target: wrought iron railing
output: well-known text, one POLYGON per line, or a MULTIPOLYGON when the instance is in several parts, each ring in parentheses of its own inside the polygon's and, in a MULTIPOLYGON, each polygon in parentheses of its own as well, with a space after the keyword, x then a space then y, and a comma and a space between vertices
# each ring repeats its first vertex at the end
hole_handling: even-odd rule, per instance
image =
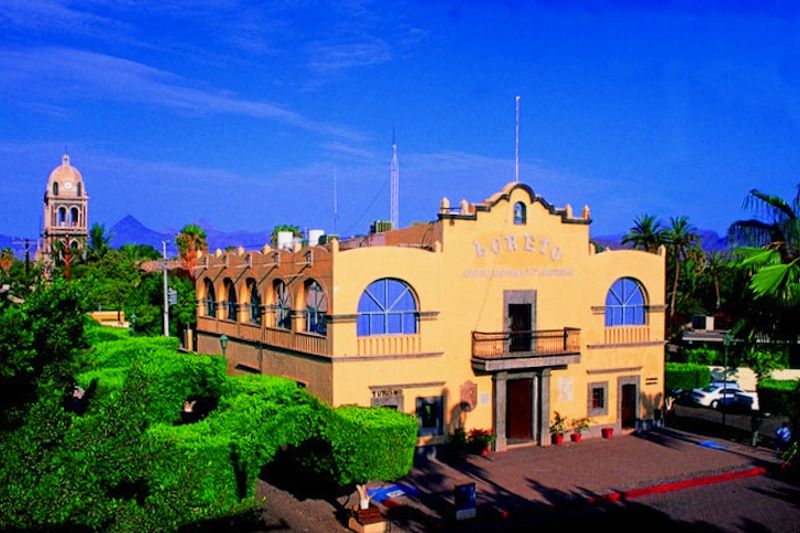
POLYGON ((580 328, 563 328, 555 330, 506 331, 498 332, 483 332, 473 331, 472 336, 472 352, 474 357, 481 358, 501 358, 551 356, 578 354, 580 350, 580 328))

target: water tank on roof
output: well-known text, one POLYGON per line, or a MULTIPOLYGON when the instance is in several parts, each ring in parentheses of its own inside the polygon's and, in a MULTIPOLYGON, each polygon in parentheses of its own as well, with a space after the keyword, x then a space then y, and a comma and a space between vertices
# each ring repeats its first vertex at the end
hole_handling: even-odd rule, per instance
POLYGON ((321 237, 325 234, 324 230, 318 229, 311 229, 308 233, 308 242, 309 246, 314 246, 318 245, 321 237))
POLYGON ((291 250, 293 246, 294 235, 292 231, 279 231, 277 234, 277 248, 283 250, 291 250))

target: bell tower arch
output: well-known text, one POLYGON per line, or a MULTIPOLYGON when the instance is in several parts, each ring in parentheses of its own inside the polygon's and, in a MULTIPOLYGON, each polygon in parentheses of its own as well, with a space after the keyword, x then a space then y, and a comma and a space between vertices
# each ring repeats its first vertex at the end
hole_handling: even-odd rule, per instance
POLYGON ((77 168, 71 166, 69 155, 63 154, 62 163, 51 172, 45 190, 44 196, 42 236, 37 254, 38 258, 48 260, 52 258, 55 243, 59 241, 73 248, 84 248, 88 237, 88 202, 89 198, 83 178, 77 168))

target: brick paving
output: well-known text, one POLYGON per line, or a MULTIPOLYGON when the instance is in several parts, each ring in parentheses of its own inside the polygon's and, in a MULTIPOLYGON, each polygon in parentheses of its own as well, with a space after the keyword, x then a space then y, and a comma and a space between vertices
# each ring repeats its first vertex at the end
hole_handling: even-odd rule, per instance
POLYGON ((419 463, 402 482, 417 488, 420 494, 386 501, 382 506, 393 523, 393 531, 420 531, 444 528, 452 524, 453 506, 453 487, 463 483, 476 483, 478 515, 489 521, 528 512, 532 509, 548 509, 600 500, 609 495, 665 484, 700 478, 719 480, 726 478, 718 474, 747 471, 757 467, 771 469, 780 461, 774 451, 670 429, 663 429, 640 435, 615 436, 611 439, 585 439, 579 443, 565 443, 559 446, 518 448, 486 458, 472 455, 457 459, 435 458, 419 463), (699 444, 714 441, 727 449, 717 449, 699 444))
MULTIPOLYGON (((478 519, 457 525, 460 530, 493 528, 493 524, 502 524, 505 530, 511 519, 535 512, 572 508, 576 505, 591 507, 587 502, 593 500, 604 501, 610 494, 627 492, 669 483, 677 487, 683 481, 700 478, 725 479, 720 474, 743 472, 758 467, 769 470, 778 466, 779 458, 773 450, 667 428, 643 434, 617 435, 610 439, 585 439, 579 443, 566 442, 559 446, 518 448, 486 457, 471 455, 458 458, 438 457, 420 461, 401 482, 418 490, 417 494, 387 500, 379 505, 390 520, 392 532, 410 532, 455 529, 453 488, 458 484, 476 483, 478 519), (699 445, 709 440, 724 446, 725 450, 699 445)), ((262 518, 270 530, 315 531, 344 531, 344 507, 356 503, 356 497, 298 499, 263 483, 258 492, 266 498, 267 511, 262 518)))

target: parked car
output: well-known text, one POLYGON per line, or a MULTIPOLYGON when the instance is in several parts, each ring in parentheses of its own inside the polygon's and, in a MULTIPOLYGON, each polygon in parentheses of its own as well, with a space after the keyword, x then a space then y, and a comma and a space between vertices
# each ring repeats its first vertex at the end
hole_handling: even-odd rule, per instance
POLYGON ((720 410, 725 410, 729 412, 737 412, 746 413, 759 410, 758 396, 756 392, 749 392, 737 390, 727 390, 719 399, 712 402, 711 407, 720 410))
POLYGON ((722 400, 727 404, 732 404, 735 400, 734 396, 736 392, 742 392, 737 382, 731 382, 713 381, 710 385, 702 389, 693 389, 689 399, 695 404, 716 409, 725 394, 725 400, 722 400))

